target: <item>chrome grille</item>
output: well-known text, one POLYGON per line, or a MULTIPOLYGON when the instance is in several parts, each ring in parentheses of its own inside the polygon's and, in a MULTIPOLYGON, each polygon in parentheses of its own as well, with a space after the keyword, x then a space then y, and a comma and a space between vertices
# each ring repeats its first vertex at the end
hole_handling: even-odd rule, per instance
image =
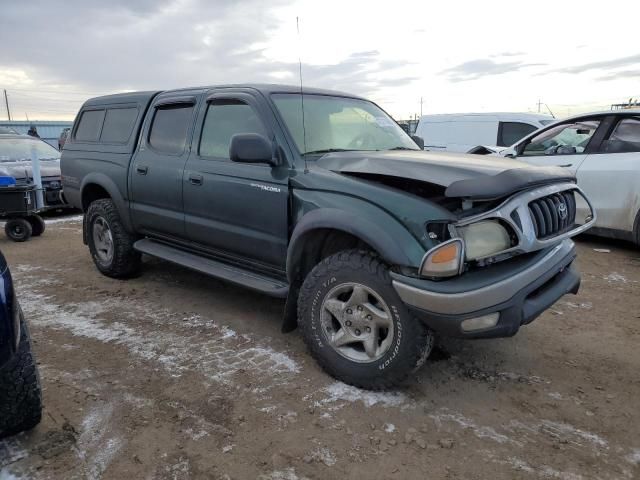
POLYGON ((553 237, 564 233, 570 230, 575 226, 576 210, 576 203, 573 191, 562 191, 531 201, 528 206, 537 239, 543 239, 553 237))

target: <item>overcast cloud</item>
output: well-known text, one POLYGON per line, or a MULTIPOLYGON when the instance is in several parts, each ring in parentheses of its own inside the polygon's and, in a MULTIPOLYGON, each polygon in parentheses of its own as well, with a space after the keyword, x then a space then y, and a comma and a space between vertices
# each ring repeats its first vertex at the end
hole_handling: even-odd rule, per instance
MULTIPOLYGON (((531 109, 540 97, 548 104, 588 109, 640 95, 637 83, 640 55, 634 33, 616 28, 619 10, 593 11, 546 0, 539 0, 540 11, 554 10, 554 17, 576 20, 554 30, 524 7, 504 9, 494 1, 408 2, 277 0, 270 1, 252 0, 72 0, 60 3, 41 0, 2 2, 0 20, 0 88, 7 88, 15 117, 72 118, 86 97, 125 90, 160 89, 199 85, 244 82, 298 83, 298 57, 302 56, 304 81, 306 85, 343 90, 375 99, 398 118, 419 112, 421 97, 426 111, 436 112, 531 109), (296 16, 300 17, 301 35, 296 34, 296 16)), ((627 18, 640 18, 640 2, 630 1, 624 10, 627 18)))

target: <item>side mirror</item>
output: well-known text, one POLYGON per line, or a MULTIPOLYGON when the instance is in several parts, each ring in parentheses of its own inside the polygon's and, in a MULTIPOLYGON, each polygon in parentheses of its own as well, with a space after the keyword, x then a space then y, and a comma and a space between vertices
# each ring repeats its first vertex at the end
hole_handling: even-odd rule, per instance
POLYGON ((415 135, 411 135, 412 140, 419 146, 421 150, 424 150, 424 140, 422 137, 415 135))
POLYGON ((278 162, 274 157, 272 143, 262 135, 254 133, 244 133, 242 134, 236 134, 232 136, 229 151, 230 159, 235 162, 246 163, 265 163, 273 166, 277 166, 278 162))
POLYGON ((511 158, 516 158, 518 155, 517 150, 514 148, 508 148, 500 152, 500 155, 504 157, 511 158))

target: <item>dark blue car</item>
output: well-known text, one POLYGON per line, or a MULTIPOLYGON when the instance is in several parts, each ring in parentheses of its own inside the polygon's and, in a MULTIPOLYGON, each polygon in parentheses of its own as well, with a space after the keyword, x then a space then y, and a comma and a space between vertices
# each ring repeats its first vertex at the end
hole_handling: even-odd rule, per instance
POLYGON ((0 251, 0 438, 33 428, 40 422, 42 407, 40 381, 34 356, 32 351, 29 331, 15 294, 11 275, 4 257, 0 251))

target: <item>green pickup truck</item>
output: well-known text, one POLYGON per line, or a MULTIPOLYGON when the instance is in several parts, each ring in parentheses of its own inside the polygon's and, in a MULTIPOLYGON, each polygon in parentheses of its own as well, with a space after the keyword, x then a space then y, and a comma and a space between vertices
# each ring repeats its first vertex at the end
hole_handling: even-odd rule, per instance
POLYGON ((68 203, 84 210, 84 240, 100 273, 119 279, 139 272, 142 254, 151 255, 285 300, 282 329, 287 332, 299 326, 310 351, 324 369, 339 380, 364 388, 383 389, 401 381, 428 358, 435 334, 472 338, 512 336, 566 293, 577 293, 581 279, 572 264, 577 253, 570 238, 592 226, 596 214, 567 169, 539 168, 509 159, 424 152, 419 138, 409 136, 376 104, 352 95, 325 90, 274 85, 231 85, 163 91, 125 93, 89 99, 80 109, 62 154, 63 191, 68 203))

